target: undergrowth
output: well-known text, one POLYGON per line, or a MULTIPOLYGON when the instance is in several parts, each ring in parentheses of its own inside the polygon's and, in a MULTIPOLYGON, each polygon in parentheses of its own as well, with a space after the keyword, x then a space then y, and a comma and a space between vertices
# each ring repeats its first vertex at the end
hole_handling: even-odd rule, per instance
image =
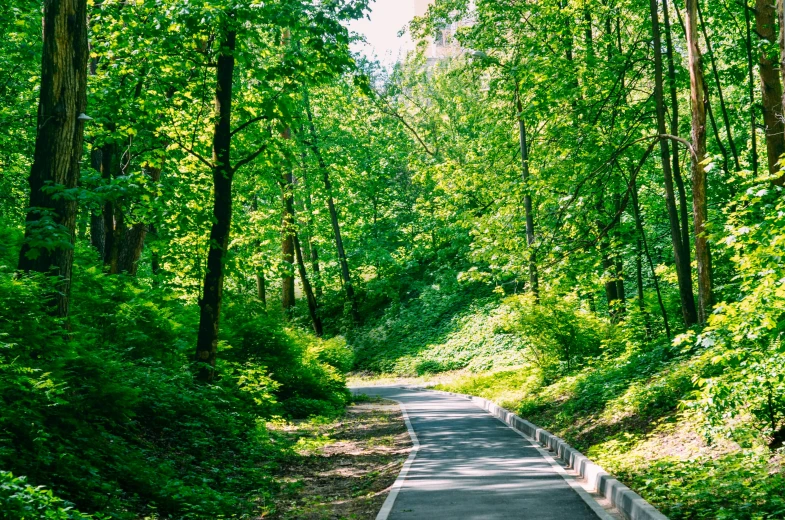
POLYGON ((719 430, 706 394, 706 382, 738 381, 740 372, 730 371, 714 343, 695 341, 695 335, 684 335, 674 344, 652 335, 653 314, 642 314, 637 307, 629 306, 624 320, 615 323, 595 313, 576 297, 550 298, 545 294, 538 306, 529 296, 489 296, 474 300, 469 289, 442 296, 437 287, 423 291, 417 299, 390 310, 382 319, 366 327, 365 334, 353 339, 358 358, 357 369, 388 376, 429 376, 444 390, 489 398, 561 437, 613 473, 674 520, 721 519, 756 520, 785 518, 785 482, 777 453, 767 447, 767 431, 752 407, 747 415, 734 414, 732 425, 719 430), (497 349, 493 337, 503 337, 505 347, 497 349))
POLYGON ((218 370, 220 377, 213 385, 195 383, 191 363, 199 310, 173 292, 130 277, 105 275, 90 265, 82 251, 77 260, 72 297, 74 312, 67 320, 53 318, 48 311, 46 277, 17 275, 8 268, 0 268, 0 466, 3 470, 0 485, 0 504, 5 518, 85 518, 86 513, 113 519, 158 518, 249 518, 261 515, 278 487, 271 476, 276 465, 294 455, 288 444, 268 432, 265 421, 274 416, 302 417, 340 414, 348 399, 343 372, 351 362, 351 352, 340 337, 326 342, 288 329, 249 299, 228 294, 218 370))

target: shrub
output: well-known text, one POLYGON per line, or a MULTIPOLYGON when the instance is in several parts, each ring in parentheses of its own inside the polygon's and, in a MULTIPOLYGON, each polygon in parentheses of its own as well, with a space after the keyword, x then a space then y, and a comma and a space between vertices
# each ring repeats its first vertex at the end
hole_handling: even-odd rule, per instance
MULTIPOLYGON (((64 497, 85 513, 104 512, 119 520, 145 516, 167 518, 206 518, 259 516, 266 495, 276 491, 270 468, 291 454, 286 442, 273 442, 264 425, 267 418, 283 412, 294 414, 335 413, 342 409, 348 397, 342 374, 323 360, 346 363, 339 339, 311 352, 309 336, 296 337, 258 308, 246 315, 229 305, 219 360, 219 379, 212 385, 196 384, 191 371, 197 308, 166 292, 129 277, 107 276, 97 269, 86 269, 78 256, 72 295, 73 314, 66 325, 47 313, 48 279, 37 276, 16 277, 10 269, 0 270, 0 468, 26 477, 25 486, 45 485, 53 494, 33 495, 28 499, 61 504, 51 497, 64 497)), ((20 499, 16 490, 3 498, 3 502, 20 499)))
POLYGON ((0 470, 0 506, 4 518, 16 520, 87 520, 91 518, 98 518, 89 515, 85 515, 74 509, 72 504, 57 497, 49 490, 29 485, 24 477, 14 477, 12 473, 0 470))

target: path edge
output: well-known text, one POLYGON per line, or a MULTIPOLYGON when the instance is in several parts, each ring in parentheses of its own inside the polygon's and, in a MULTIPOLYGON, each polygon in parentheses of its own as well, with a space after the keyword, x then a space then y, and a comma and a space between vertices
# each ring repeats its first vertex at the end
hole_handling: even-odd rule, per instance
POLYGON ((410 468, 414 461, 419 450, 420 446, 418 438, 413 428, 404 404, 401 401, 387 397, 383 398, 398 403, 412 443, 412 449, 402 467, 401 471, 393 484, 387 497, 375 519, 378 520, 387 520, 392 511, 392 509, 410 468))
MULTIPOLYGON (((560 438, 487 399, 469 395, 417 387, 407 387, 412 390, 431 392, 468 399, 513 429, 524 434, 533 439, 544 448, 551 452, 563 463, 580 475, 593 490, 604 497, 629 520, 668 520, 668 518, 636 493, 560 438)), ((377 517, 377 520, 385 520, 386 518, 377 517)))

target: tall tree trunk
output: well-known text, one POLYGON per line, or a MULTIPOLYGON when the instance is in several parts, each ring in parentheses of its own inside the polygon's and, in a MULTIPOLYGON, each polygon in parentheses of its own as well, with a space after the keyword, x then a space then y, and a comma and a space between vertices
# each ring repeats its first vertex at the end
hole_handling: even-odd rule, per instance
MULTIPOLYGON (((108 199, 104 204, 102 211, 104 222, 104 253, 103 257, 105 266, 107 266, 111 269, 112 259, 116 257, 117 238, 115 232, 116 225, 115 216, 115 203, 108 199)), ((116 145, 112 143, 106 143, 102 148, 102 178, 107 181, 111 181, 115 171, 116 149, 116 145)))
POLYGON ((706 157, 706 97, 704 89, 705 82, 702 67, 701 53, 698 42, 698 31, 697 0, 687 0, 686 25, 690 78, 692 123, 692 177, 693 215, 695 231, 695 255, 697 267, 699 298, 699 321, 704 324, 712 308, 712 287, 709 243, 706 235, 707 213, 707 179, 704 161, 706 157))
POLYGON ((748 85, 749 112, 751 148, 751 157, 753 173, 754 178, 757 178, 758 174, 757 130, 756 119, 756 113, 754 87, 754 72, 753 55, 752 51, 753 47, 751 31, 751 24, 750 9, 747 4, 747 0, 744 0, 744 9, 746 32, 747 65, 748 85))
POLYGON ((520 146, 522 167, 522 178, 525 190, 524 203, 527 242, 529 257, 529 275, 530 289, 535 297, 535 301, 539 302, 539 284, 537 264, 536 260, 535 235, 533 213, 533 207, 531 193, 529 163, 529 154, 525 122, 523 115, 523 108, 518 89, 516 83, 516 101, 517 105, 520 146))
POLYGON ((772 44, 777 41, 774 0, 756 0, 754 9, 757 35, 765 42, 759 58, 759 69, 761 84, 764 123, 766 131, 766 144, 769 174, 778 176, 774 183, 782 186, 785 182, 785 176, 780 175, 779 158, 785 151, 785 127, 782 120, 783 101, 782 96, 782 85, 777 69, 777 61, 770 56, 770 50, 767 44, 772 44))
MULTIPOLYGON (((664 25, 666 40, 666 53, 668 65, 668 71, 671 115, 670 124, 671 135, 679 136, 679 111, 678 88, 673 49, 673 41, 669 9, 667 0, 663 0, 662 6, 664 18, 664 25)), ((679 194, 679 213, 681 224, 682 248, 682 256, 688 259, 691 250, 690 235, 690 215, 686 192, 681 172, 679 144, 675 141, 671 142, 672 176, 679 194)), ((690 288, 692 286, 690 272, 690 288)), ((694 309, 694 296, 692 306, 694 309)))
MULTIPOLYGON (((305 170, 306 162, 303 156, 304 171, 303 174, 303 185, 305 189, 304 204, 307 217, 307 227, 308 229, 307 238, 304 244, 307 250, 306 256, 308 256, 310 260, 313 273, 315 294, 317 298, 323 297, 321 274, 321 269, 319 259, 318 247, 313 239, 315 232, 315 225, 313 215, 313 206, 311 190, 305 170)), ((302 155, 305 156, 305 151, 302 155)))
MULTIPOLYGON (((648 261, 654 283, 660 309, 663 320, 663 324, 668 338, 670 341, 671 335, 667 312, 664 304, 654 263, 651 256, 643 225, 638 196, 638 190, 636 182, 633 180, 631 191, 633 206, 633 210, 636 227, 638 231, 640 239, 643 243, 644 251, 648 261)), ((639 297, 642 297, 642 279, 639 283, 639 297)))
POLYGON ((626 301, 626 295, 624 281, 624 275, 623 262, 621 256, 617 255, 615 259, 615 267, 616 289, 617 295, 621 303, 624 304, 626 301))
MULTIPOLYGON (((693 325, 698 319, 693 292, 689 250, 684 249, 684 238, 679 219, 676 203, 672 172, 671 168, 669 144, 666 140, 660 140, 660 149, 664 178, 666 207, 668 215, 680 296, 683 319, 687 326, 693 325)), ((662 46, 660 32, 657 0, 650 0, 650 8, 652 24, 652 33, 654 44, 655 68, 655 94, 658 134, 666 134, 663 80, 662 46)))
POLYGON ((638 237, 636 247, 636 276, 637 298, 638 307, 640 312, 643 317, 645 329, 648 337, 652 335, 652 329, 650 317, 645 305, 645 294, 643 280, 643 251, 642 240, 638 237))
MULTIPOLYGON (((102 261, 105 255, 105 224, 102 212, 91 211, 91 216, 90 229, 91 243, 99 253, 102 261)), ((102 171, 102 159, 103 155, 100 147, 93 146, 91 153, 91 167, 98 172, 102 171)))
MULTIPOLYGON (((776 0, 777 17, 779 25, 778 43, 780 55, 780 66, 781 84, 785 86, 785 2, 782 0, 776 0)), ((782 102, 782 113, 785 114, 785 95, 783 95, 782 102)))
POLYGON ((260 301, 266 306, 266 281, 263 270, 260 267, 257 272, 256 277, 257 296, 260 301))
MULTIPOLYGON (((117 262, 112 266, 116 269, 115 273, 119 273, 124 272, 134 276, 137 274, 139 261, 141 257, 149 227, 147 223, 140 222, 133 225, 128 229, 124 229, 122 235, 122 241, 119 245, 118 249, 117 262)), ((159 167, 148 166, 146 170, 151 182, 156 183, 160 180, 162 169, 159 167)))
MULTIPOLYGON (((606 298, 612 317, 616 314, 613 309, 613 307, 619 299, 615 275, 615 263, 610 256, 610 244, 607 239, 603 239, 600 246, 600 250, 602 259, 602 266, 604 270, 603 274, 606 298)), ((597 228, 602 229, 603 225, 599 222, 597 228)))
MULTIPOLYGON (((156 248, 152 248, 151 255, 151 270, 154 277, 154 284, 158 283, 157 276, 161 273, 162 269, 160 264, 160 260, 159 255, 156 248)), ((149 228, 148 234, 152 235, 155 239, 159 238, 157 229, 155 225, 151 224, 149 228)))
POLYGON ((360 318, 348 263, 342 239, 337 211, 332 194, 332 187, 327 166, 321 154, 318 143, 318 137, 310 105, 307 91, 304 91, 304 101, 310 132, 310 146, 316 158, 323 175, 323 179, 332 226, 341 270, 341 277, 347 300, 350 305, 350 310, 352 318, 356 323, 360 323, 360 318))
POLYGON ((232 82, 235 62, 236 32, 230 30, 224 34, 221 41, 216 70, 215 121, 213 144, 213 172, 214 194, 213 224, 211 229, 206 272, 204 278, 203 295, 200 301, 200 320, 197 340, 196 359, 200 364, 197 376, 201 381, 212 381, 215 375, 215 365, 217 350, 220 312, 224 279, 224 260, 229 241, 232 212, 232 186, 233 170, 231 162, 231 119, 233 86, 232 82))
MULTIPOLYGON (((717 88, 717 93, 719 101, 721 113, 731 153, 733 158, 735 170, 738 171, 741 169, 737 150, 733 137, 729 114, 726 105, 716 61, 703 17, 702 10, 698 5, 698 13, 702 31, 709 55, 712 72, 717 88)), ((719 135, 717 135, 718 144, 721 142, 719 135)))
POLYGON ((21 271, 49 273, 60 277, 53 297, 54 313, 60 316, 68 316, 77 204, 71 197, 58 197, 46 188, 49 183, 68 189, 74 189, 78 182, 83 142, 84 122, 79 116, 87 110, 86 87, 88 67, 87 0, 45 0, 44 5, 44 19, 40 93, 37 120, 37 131, 33 163, 29 178, 30 195, 26 220, 25 240, 21 248, 18 267, 21 271), (41 239, 50 240, 56 245, 51 248, 32 247, 30 243, 41 239), (52 223, 56 229, 57 236, 41 236, 52 223))
POLYGON ((308 279, 303 256, 301 246, 296 230, 293 235, 295 251, 299 274, 307 302, 314 330, 316 336, 321 337, 323 333, 323 329, 321 319, 319 315, 318 304, 311 285, 308 279))
MULTIPOLYGON (((295 251, 294 237, 295 229, 293 194, 294 185, 293 180, 293 175, 291 170, 286 172, 282 175, 281 185, 283 206, 283 213, 281 229, 282 245, 282 260, 284 271, 282 278, 282 305, 285 315, 288 316, 290 312, 295 306, 296 302, 295 297, 295 284, 294 273, 295 251)), ((289 130, 287 129, 284 134, 284 138, 289 139, 288 134, 289 130)))

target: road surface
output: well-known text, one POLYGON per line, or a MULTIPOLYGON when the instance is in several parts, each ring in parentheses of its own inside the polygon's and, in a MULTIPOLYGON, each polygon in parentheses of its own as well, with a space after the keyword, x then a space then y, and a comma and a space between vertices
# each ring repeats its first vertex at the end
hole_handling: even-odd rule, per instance
POLYGON ((414 432, 415 447, 377 520, 476 520, 516 519, 539 520, 612 520, 615 516, 611 516, 569 477, 532 442, 465 398, 414 389, 381 387, 353 388, 354 392, 398 401, 408 416, 410 429, 414 432))

